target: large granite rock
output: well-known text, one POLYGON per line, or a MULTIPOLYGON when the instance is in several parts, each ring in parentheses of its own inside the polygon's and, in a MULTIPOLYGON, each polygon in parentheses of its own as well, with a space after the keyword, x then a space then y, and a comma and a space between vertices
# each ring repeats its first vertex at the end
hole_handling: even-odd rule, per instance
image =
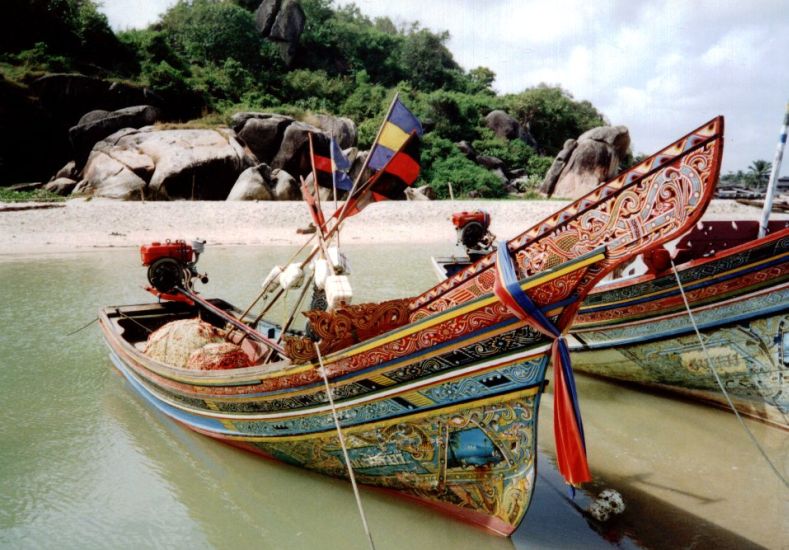
POLYGON ((77 181, 67 177, 58 177, 45 184, 42 188, 48 191, 63 196, 67 196, 73 191, 77 184, 77 181))
POLYGON ((313 170, 309 152, 309 134, 312 133, 315 146, 328 146, 328 137, 314 126, 298 121, 289 125, 285 130, 279 150, 271 163, 272 168, 282 169, 297 178, 301 176, 305 177, 313 170))
POLYGON ((280 7, 281 0, 263 0, 255 11, 255 25, 257 30, 265 37, 269 35, 280 7))
POLYGON ((520 139, 533 148, 537 148, 537 142, 530 133, 528 126, 524 128, 518 121, 502 110, 493 110, 485 118, 485 125, 494 132, 496 136, 502 139, 511 140, 520 139))
POLYGON ((274 198, 278 200, 293 201, 302 200, 300 185, 292 175, 285 171, 280 169, 275 169, 271 171, 271 176, 274 198))
POLYGON ((77 166, 83 166, 93 146, 102 139, 123 128, 139 128, 150 125, 161 119, 161 110, 151 105, 138 105, 119 109, 114 111, 94 110, 83 115, 77 124, 69 129, 69 136, 74 152, 77 166))
POLYGON ((629 130, 623 126, 595 128, 584 133, 576 140, 568 140, 546 175, 540 190, 546 194, 569 199, 579 198, 592 190, 602 182, 614 176, 630 145, 629 130))
POLYGON ((261 162, 269 163, 273 160, 280 148, 285 131, 295 120, 289 116, 261 113, 239 113, 233 117, 233 127, 240 139, 261 162))
POLYGON ((84 177, 74 189, 72 194, 93 196, 123 200, 141 200, 147 198, 147 182, 135 173, 127 166, 106 153, 99 151, 93 151, 90 156, 84 170, 84 177))
POLYGON ((74 192, 104 197, 128 199, 139 198, 141 188, 146 199, 161 199, 225 200, 242 170, 251 164, 252 159, 245 155, 244 149, 234 138, 229 130, 195 129, 156 130, 150 126, 139 130, 124 129, 97 143, 86 164, 83 180, 74 192))
POLYGON ((227 198, 228 201, 247 200, 263 200, 267 201, 273 199, 273 193, 269 182, 271 179, 271 170, 269 166, 265 164, 260 164, 256 166, 247 168, 241 174, 231 190, 227 198))
POLYGON ((263 0, 255 14, 255 23, 258 30, 265 37, 278 44, 281 56, 286 65, 290 66, 295 58, 298 48, 299 40, 304 28, 306 21, 305 13, 297 0, 263 0))
POLYGON ((355 124, 351 119, 343 117, 336 117, 329 115, 319 114, 312 117, 307 121, 335 139, 341 149, 346 149, 355 146, 357 141, 357 129, 355 124))

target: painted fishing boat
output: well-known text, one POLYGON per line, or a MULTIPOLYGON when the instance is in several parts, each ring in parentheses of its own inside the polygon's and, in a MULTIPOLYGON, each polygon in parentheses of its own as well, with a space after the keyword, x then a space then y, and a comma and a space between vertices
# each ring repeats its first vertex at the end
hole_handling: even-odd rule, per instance
POLYGON ((682 288, 699 329, 706 353, 694 330, 674 273, 667 261, 656 260, 647 274, 599 284, 581 306, 569 339, 575 370, 585 373, 677 393, 729 409, 727 395, 740 413, 760 419, 785 429, 789 428, 789 258, 789 222, 772 221, 767 236, 757 239, 758 223, 754 221, 722 222, 702 222, 677 243, 674 261, 682 288), (725 390, 721 389, 715 375, 719 377, 725 390))
MULTIPOLYGON (((160 303, 102 308, 98 317, 115 367, 150 404, 192 430, 247 450, 336 477, 349 477, 349 467, 357 480, 421 502, 505 536, 515 531, 530 504, 535 476, 537 412, 550 359, 554 367, 554 415, 558 468, 568 482, 575 485, 589 480, 581 420, 564 336, 586 294, 610 271, 633 256, 680 236, 698 221, 710 199, 719 174, 723 140, 723 120, 720 116, 511 240, 486 257, 418 296, 376 304, 345 305, 330 311, 309 311, 313 336, 282 334, 283 326, 252 318, 222 300, 208 300, 177 285, 160 303), (239 368, 195 371, 156 360, 143 353, 149 334, 170 321, 198 317, 219 328, 231 324, 245 335, 240 344, 252 365, 239 368), (335 431, 334 412, 343 428, 335 431)), ((164 288, 194 269, 194 262, 149 268, 149 279, 164 288)))

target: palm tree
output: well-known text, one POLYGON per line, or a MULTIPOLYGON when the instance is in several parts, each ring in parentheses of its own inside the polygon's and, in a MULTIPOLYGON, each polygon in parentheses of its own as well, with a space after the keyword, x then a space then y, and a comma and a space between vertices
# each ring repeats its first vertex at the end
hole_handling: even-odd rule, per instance
POLYGON ((771 163, 765 160, 754 160, 748 168, 748 178, 754 187, 758 187, 768 182, 772 166, 771 163))

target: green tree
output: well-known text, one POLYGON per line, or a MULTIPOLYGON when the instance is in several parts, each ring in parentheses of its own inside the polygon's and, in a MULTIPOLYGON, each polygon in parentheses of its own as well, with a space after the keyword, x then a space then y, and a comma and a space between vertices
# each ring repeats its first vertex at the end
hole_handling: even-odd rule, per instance
POLYGON ((495 96, 492 86, 496 76, 495 72, 486 67, 481 66, 472 69, 468 72, 467 79, 469 83, 469 88, 467 91, 470 93, 477 93, 484 92, 495 96))
POLYGON ((422 145, 421 160, 422 169, 421 178, 433 188, 439 198, 445 198, 449 196, 447 183, 451 183, 455 197, 466 197, 472 192, 479 197, 494 198, 506 196, 506 190, 502 181, 488 170, 475 164, 464 156, 452 142, 444 138, 429 133, 424 136, 422 145))
POLYGON ((400 62, 409 82, 411 82, 416 89, 429 91, 442 88, 453 89, 458 76, 462 71, 445 45, 450 36, 448 32, 437 34, 424 29, 419 29, 408 34, 401 47, 400 56, 400 62))
POLYGON ((226 59, 231 57, 237 60, 247 69, 258 70, 261 66, 261 55, 262 39, 255 27, 253 14, 241 7, 230 3, 211 0, 180 0, 162 16, 162 29, 167 35, 173 48, 187 63, 200 65, 210 63, 221 65, 226 59))
POLYGON ((750 164, 748 168, 749 184, 754 187, 762 186, 767 184, 769 179, 772 167, 771 163, 765 160, 759 159, 760 160, 755 160, 750 164))
POLYGON ((507 111, 529 130, 536 140, 542 152, 548 155, 556 155, 562 148, 565 141, 570 138, 576 138, 588 129, 607 124, 603 116, 589 101, 576 101, 570 93, 561 88, 542 84, 518 94, 505 96, 504 101, 507 111))

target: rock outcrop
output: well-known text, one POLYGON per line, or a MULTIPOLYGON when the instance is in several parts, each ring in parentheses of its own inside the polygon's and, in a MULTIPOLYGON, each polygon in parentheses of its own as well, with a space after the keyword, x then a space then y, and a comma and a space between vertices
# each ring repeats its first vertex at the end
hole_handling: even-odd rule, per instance
POLYGON ((290 66, 295 58, 297 51, 300 37, 306 23, 306 15, 297 0, 263 0, 255 12, 255 24, 258 31, 264 36, 279 46, 281 56, 286 65, 290 66))
POLYGON ((264 113, 238 113, 232 118, 233 128, 241 140, 261 162, 270 163, 279 150, 286 129, 295 121, 289 116, 264 113))
POLYGON ((485 123, 488 128, 492 130, 497 137, 508 140, 520 139, 532 147, 537 148, 537 142, 530 133, 528 129, 523 127, 518 121, 505 112, 500 110, 494 110, 487 114, 485 118, 485 123))
POLYGON ((98 143, 92 152, 85 167, 83 181, 77 186, 76 193, 112 198, 135 199, 144 197, 148 199, 165 199, 225 200, 241 172, 252 160, 244 154, 244 149, 227 130, 204 130, 184 129, 157 131, 150 127, 138 130, 121 130, 98 143))
POLYGON ((83 166, 92 148, 97 142, 123 128, 139 128, 151 125, 161 119, 161 110, 153 105, 138 105, 119 109, 114 111, 98 110, 91 111, 82 116, 77 124, 69 129, 69 137, 74 151, 77 166, 83 166))
POLYGON ((305 120, 332 137, 338 144, 341 149, 345 149, 356 146, 357 141, 357 129, 355 124, 351 119, 344 117, 336 117, 323 114, 319 114, 305 120))
POLYGON ((282 169, 295 177, 306 176, 312 172, 312 165, 309 153, 309 134, 313 133, 313 142, 316 147, 328 147, 328 137, 317 128, 306 123, 295 121, 286 128, 278 151, 271 163, 272 168, 282 169))
POLYGON ((284 170, 278 169, 274 169, 271 174, 273 193, 275 200, 288 200, 293 201, 302 199, 302 196, 299 184, 294 177, 284 170))
POLYGON ((271 170, 269 166, 265 164, 260 164, 256 166, 250 167, 243 171, 235 183, 226 200, 230 201, 247 200, 262 200, 267 201, 273 199, 273 194, 270 183, 271 177, 271 170))
POLYGON ((627 153, 630 143, 629 130, 623 126, 607 126, 592 129, 584 133, 577 140, 567 140, 562 151, 558 154, 547 174, 540 189, 541 192, 558 197, 572 199, 578 198, 589 192, 602 182, 614 176, 620 163, 627 153))

